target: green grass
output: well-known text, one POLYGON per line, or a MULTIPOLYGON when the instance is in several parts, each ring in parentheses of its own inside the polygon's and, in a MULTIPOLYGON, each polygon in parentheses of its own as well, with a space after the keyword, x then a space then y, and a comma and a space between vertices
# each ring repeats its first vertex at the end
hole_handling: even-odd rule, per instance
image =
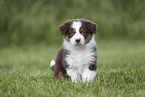
POLYGON ((49 66, 50 60, 55 58, 57 51, 60 47, 58 46, 41 45, 17 47, 12 46, 8 47, 0 48, 0 97, 7 97, 5 96, 14 97, 22 97, 20 96, 27 97, 31 96, 34 97, 50 96, 59 97, 97 97, 145 97, 145 47, 144 42, 140 40, 136 41, 128 40, 99 40, 97 45, 98 51, 98 68, 97 75, 93 81, 93 82, 86 85, 86 83, 78 83, 76 84, 72 83, 70 79, 62 79, 57 81, 53 80, 53 74, 49 66))

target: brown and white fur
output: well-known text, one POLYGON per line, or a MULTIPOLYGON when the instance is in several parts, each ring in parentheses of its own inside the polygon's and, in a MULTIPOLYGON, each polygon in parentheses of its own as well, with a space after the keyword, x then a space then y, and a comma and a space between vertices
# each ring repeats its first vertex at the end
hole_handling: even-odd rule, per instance
POLYGON ((69 20, 60 25, 59 29, 61 33, 64 37, 63 48, 60 49, 58 53, 56 59, 56 63, 53 59, 50 64, 50 65, 54 72, 54 78, 58 78, 62 77, 66 75, 70 76, 72 81, 75 82, 81 81, 86 82, 92 81, 95 76, 96 76, 97 64, 97 58, 96 47, 96 43, 94 38, 94 34, 96 34, 97 28, 97 24, 94 23, 88 20, 82 19, 72 19, 74 20, 69 20))

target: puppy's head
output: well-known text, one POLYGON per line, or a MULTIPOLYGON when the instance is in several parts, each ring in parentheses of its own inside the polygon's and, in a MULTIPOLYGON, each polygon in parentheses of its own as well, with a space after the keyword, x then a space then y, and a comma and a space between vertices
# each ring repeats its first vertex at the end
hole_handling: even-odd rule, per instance
POLYGON ((69 20, 63 23, 59 28, 59 29, 61 33, 61 35, 64 35, 65 40, 71 43, 72 45, 77 46, 85 45, 85 44, 89 43, 89 42, 91 39, 93 34, 96 34, 97 28, 97 24, 94 23, 88 20, 82 19, 72 19, 74 20, 69 20))

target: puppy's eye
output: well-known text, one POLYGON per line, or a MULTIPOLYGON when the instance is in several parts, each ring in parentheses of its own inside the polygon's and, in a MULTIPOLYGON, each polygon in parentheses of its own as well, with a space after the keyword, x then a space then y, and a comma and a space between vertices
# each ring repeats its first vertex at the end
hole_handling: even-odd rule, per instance
POLYGON ((81 32, 81 34, 85 34, 87 32, 81 32))
POLYGON ((74 35, 76 33, 72 31, 70 34, 74 35))

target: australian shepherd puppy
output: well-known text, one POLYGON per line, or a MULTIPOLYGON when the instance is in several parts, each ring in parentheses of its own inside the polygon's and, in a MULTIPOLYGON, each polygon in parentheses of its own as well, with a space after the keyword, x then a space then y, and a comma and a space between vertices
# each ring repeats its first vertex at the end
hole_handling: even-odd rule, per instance
POLYGON ((59 29, 62 36, 63 34, 64 38, 63 47, 59 50, 56 59, 56 63, 53 59, 50 63, 50 65, 52 69, 54 72, 54 78, 59 78, 64 76, 67 75, 71 77, 72 82, 76 82, 80 81, 87 82, 92 81, 95 76, 96 76, 97 64, 97 58, 96 47, 96 43, 94 38, 94 34, 96 34, 97 28, 97 24, 94 23, 88 20, 82 19, 74 19, 72 20, 68 20, 61 25, 60 25, 59 29))

